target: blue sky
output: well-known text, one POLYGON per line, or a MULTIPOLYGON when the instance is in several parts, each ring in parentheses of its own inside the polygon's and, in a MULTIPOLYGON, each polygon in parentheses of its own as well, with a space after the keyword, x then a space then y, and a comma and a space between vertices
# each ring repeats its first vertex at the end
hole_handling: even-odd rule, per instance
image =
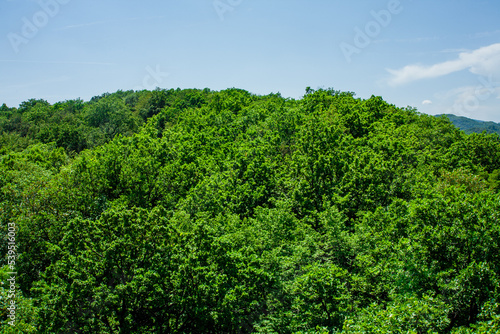
POLYGON ((0 102, 12 107, 31 98, 43 98, 52 103, 78 97, 88 101, 92 96, 117 90, 167 88, 209 88, 215 90, 236 87, 258 94, 280 93, 285 97, 301 98, 307 86, 355 92, 358 97, 382 96, 385 100, 400 107, 410 106, 428 114, 451 113, 476 119, 500 122, 500 2, 480 0, 370 0, 343 1, 327 0, 147 0, 140 1, 96 0, 0 0, 0 102))

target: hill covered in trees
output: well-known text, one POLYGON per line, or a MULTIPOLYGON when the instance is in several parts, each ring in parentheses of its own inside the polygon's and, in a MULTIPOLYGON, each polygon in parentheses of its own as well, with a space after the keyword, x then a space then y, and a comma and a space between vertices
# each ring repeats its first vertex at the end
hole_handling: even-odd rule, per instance
POLYGON ((222 91, 196 90, 121 91, 96 97, 90 101, 72 100, 51 105, 43 100, 30 100, 16 108, 0 107, 0 208, 2 267, 0 275, 5 285, 0 303, 2 333, 477 333, 500 331, 500 137, 495 134, 464 134, 447 119, 424 115, 412 109, 395 107, 379 97, 358 100, 352 92, 307 89, 303 98, 296 100, 273 94, 261 97, 236 88, 222 91), (17 306, 14 326, 9 325, 10 303, 13 299, 17 306), (11 277, 15 277, 15 298, 8 297, 11 277))
POLYGON ((476 133, 482 133, 484 130, 488 133, 495 133, 500 135, 500 124, 495 122, 487 121, 480 121, 461 116, 458 116, 450 114, 444 114, 454 125, 462 130, 467 134, 476 133))

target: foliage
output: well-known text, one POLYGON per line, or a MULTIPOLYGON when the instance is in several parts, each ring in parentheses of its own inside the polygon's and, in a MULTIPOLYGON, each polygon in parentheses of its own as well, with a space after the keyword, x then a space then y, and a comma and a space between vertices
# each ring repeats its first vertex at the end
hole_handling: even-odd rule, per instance
MULTIPOLYGON (((107 92, 86 102, 79 99, 52 104, 36 98, 22 103, 18 108, 0 107, 0 210, 1 253, 8 254, 9 226, 15 226, 19 317, 14 329, 5 323, 5 304, 0 327, 1 332, 86 333, 483 333, 498 331, 500 295, 500 230, 499 213, 500 137, 484 133, 467 135, 445 119, 423 115, 410 108, 398 108, 377 97, 359 99, 351 92, 308 88, 302 99, 286 99, 278 93, 260 96, 235 88, 222 91, 182 89, 107 92)), ((3 267, 0 277, 5 281, 8 267, 3 267)), ((0 264, 7 265, 7 255, 0 264)))

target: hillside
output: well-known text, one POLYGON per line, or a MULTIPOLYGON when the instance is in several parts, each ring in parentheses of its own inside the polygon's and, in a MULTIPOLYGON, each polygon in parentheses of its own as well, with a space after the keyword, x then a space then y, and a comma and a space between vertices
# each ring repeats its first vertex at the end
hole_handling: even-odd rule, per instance
MULTIPOLYGON (((484 130, 487 133, 495 133, 500 135, 500 123, 497 123, 489 121, 480 121, 461 116, 457 116, 450 114, 444 114, 454 125, 462 130, 467 134, 476 133, 482 133, 484 130)), ((441 114, 437 116, 442 116, 441 114)))
POLYGON ((465 134, 446 119, 425 115, 408 108, 398 108, 379 97, 360 99, 350 92, 307 89, 303 99, 284 99, 279 93, 260 96, 235 88, 221 91, 189 89, 117 92, 96 97, 90 101, 74 100, 52 104, 42 100, 28 100, 18 108, 0 107, 0 224, 3 239, 1 281, 15 280, 15 298, 8 288, 1 291, 2 333, 12 333, 10 303, 15 302, 15 328, 23 333, 471 333, 500 329, 500 137, 495 134, 465 134))

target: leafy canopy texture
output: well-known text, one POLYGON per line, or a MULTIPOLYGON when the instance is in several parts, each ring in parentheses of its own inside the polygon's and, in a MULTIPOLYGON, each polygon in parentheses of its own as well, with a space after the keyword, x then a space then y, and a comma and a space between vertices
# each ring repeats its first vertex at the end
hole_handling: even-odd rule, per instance
POLYGON ((222 91, 186 89, 106 93, 87 102, 75 100, 51 104, 43 100, 30 100, 15 108, 0 106, 0 230, 2 234, 0 279, 5 283, 9 277, 8 248, 9 226, 16 226, 16 321, 9 325, 7 288, 0 292, 0 333, 500 333, 500 137, 496 134, 460 132, 446 117, 430 117, 410 108, 398 108, 377 97, 358 99, 352 92, 307 89, 302 99, 287 99, 278 94, 260 96, 235 88, 222 91))

